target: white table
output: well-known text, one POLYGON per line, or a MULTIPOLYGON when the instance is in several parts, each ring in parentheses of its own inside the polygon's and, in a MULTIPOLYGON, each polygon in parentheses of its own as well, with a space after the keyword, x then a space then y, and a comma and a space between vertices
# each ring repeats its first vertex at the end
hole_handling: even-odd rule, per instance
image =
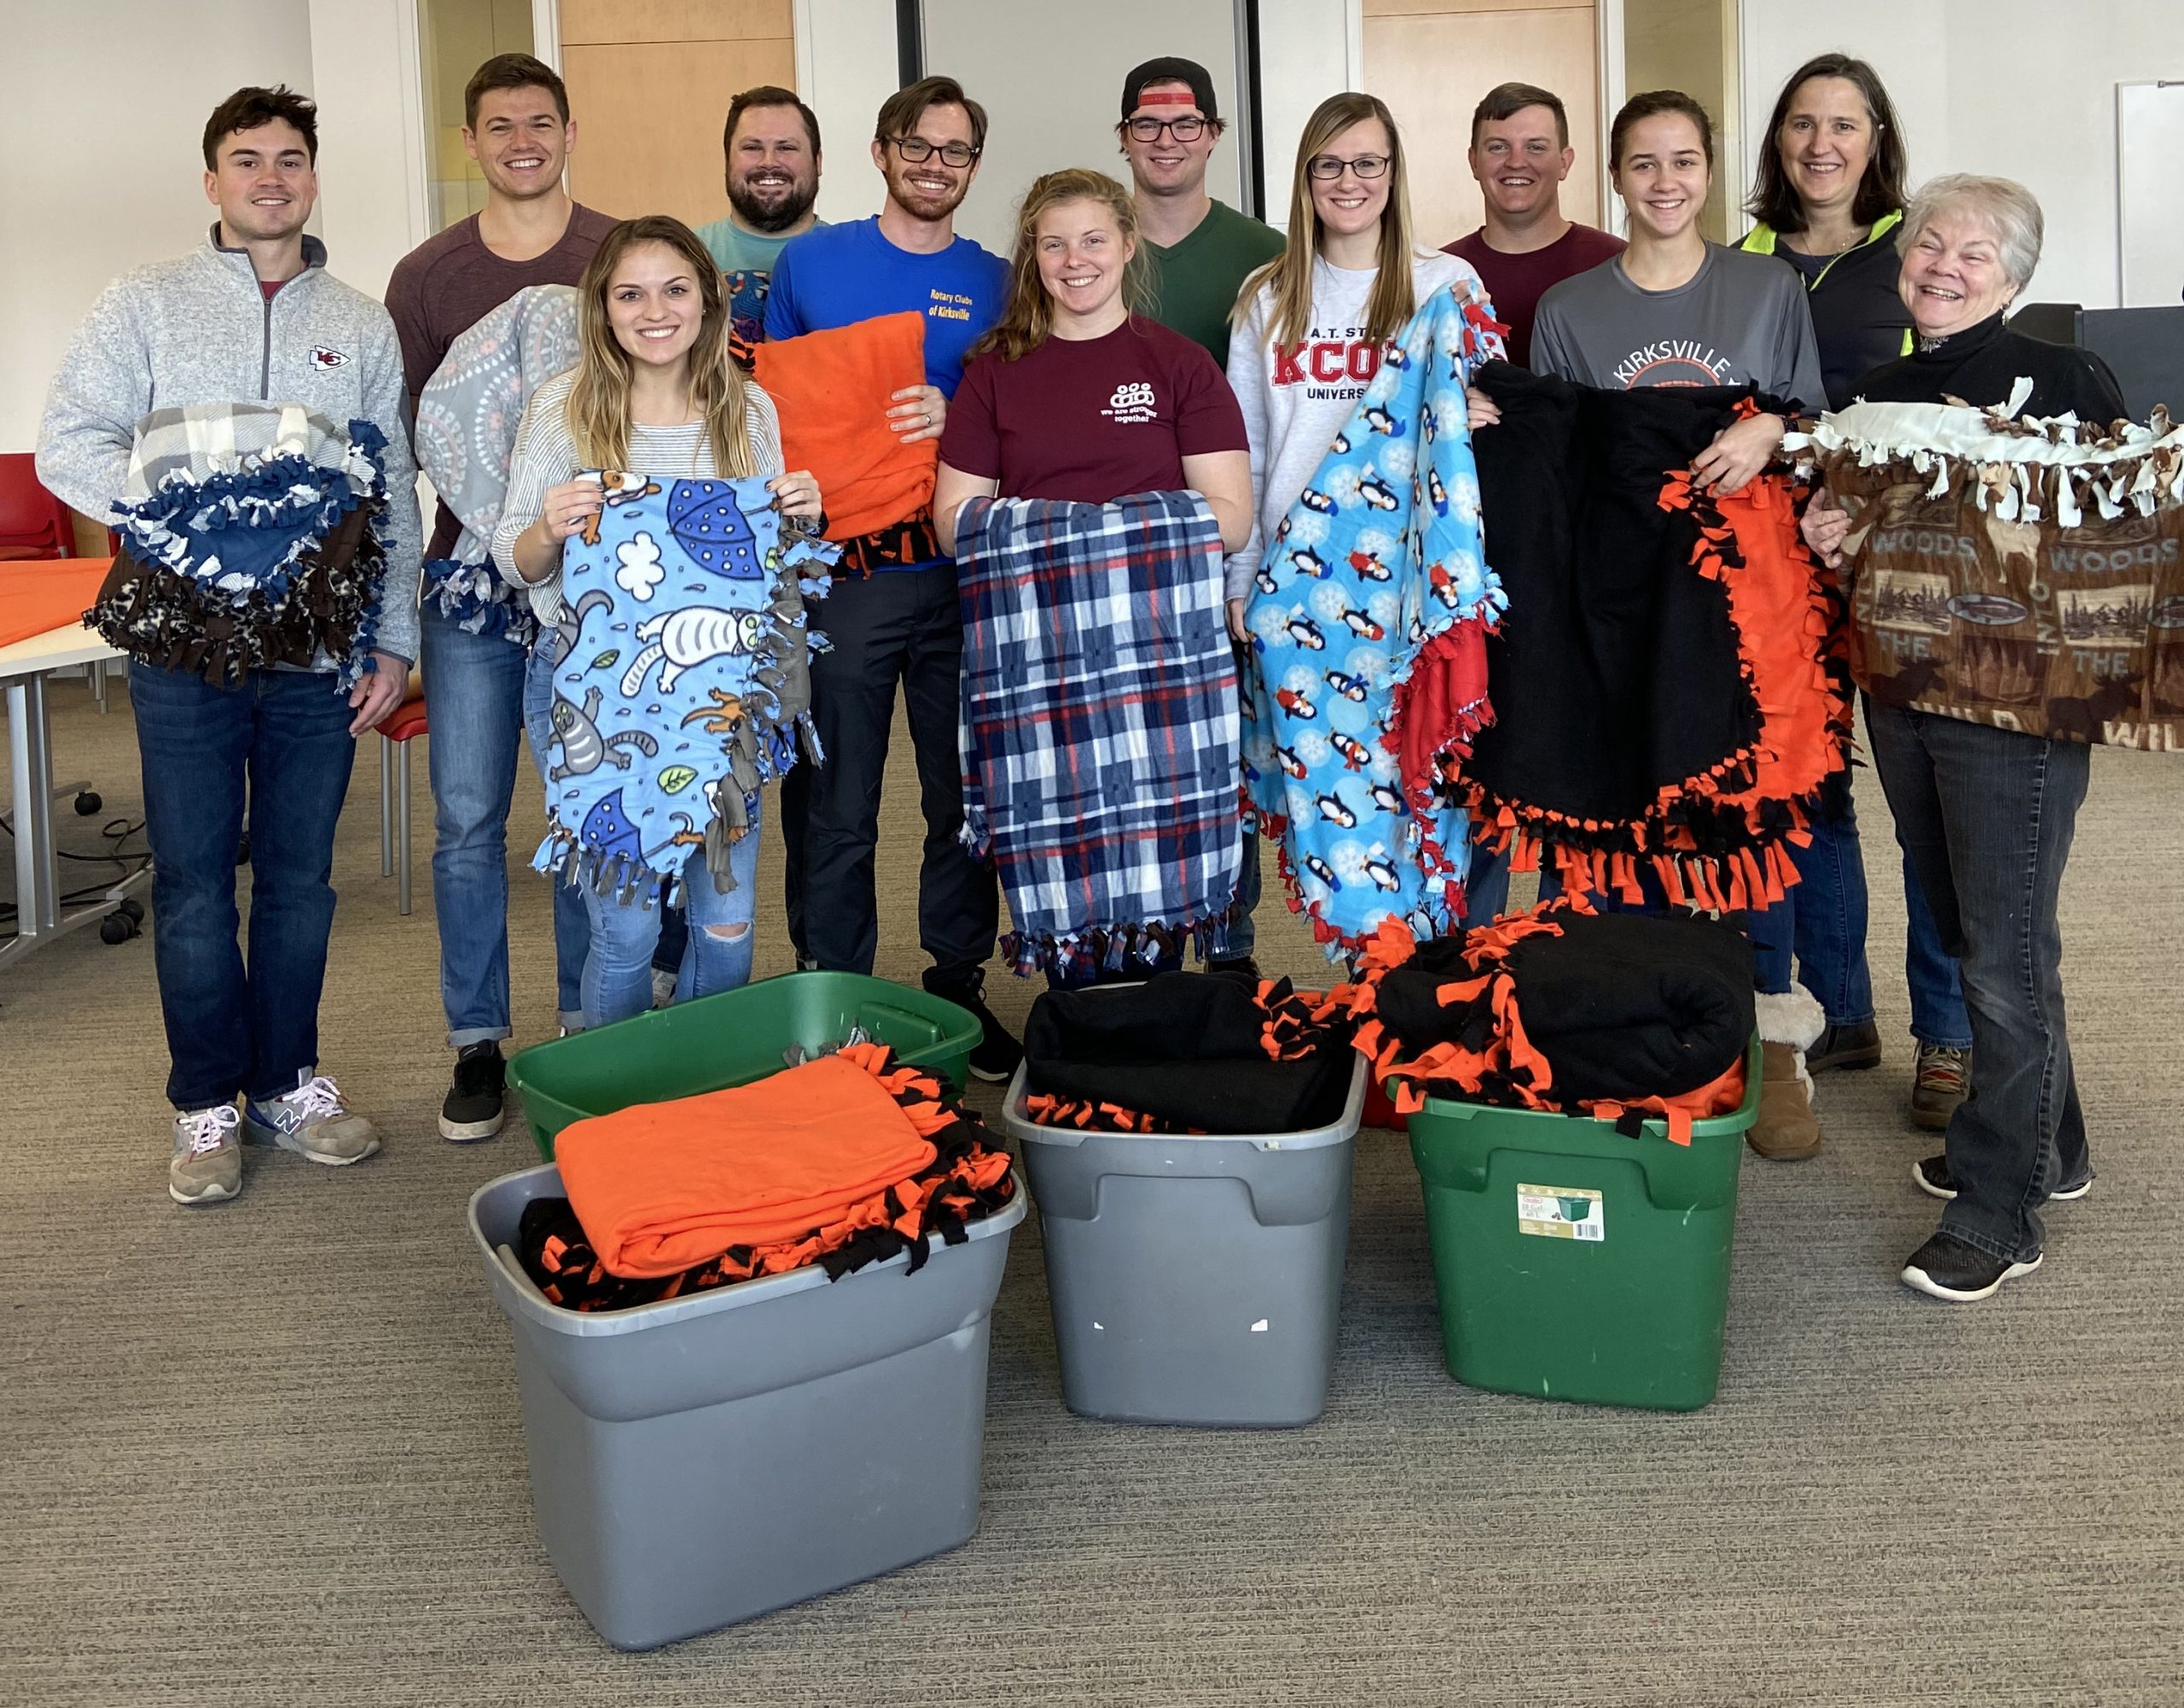
POLYGON ((149 867, 119 880, 98 899, 63 914, 53 818, 52 766, 45 677, 53 671, 122 656, 119 651, 95 632, 79 625, 55 630, 0 648, 0 681, 5 683, 10 750, 17 921, 16 936, 0 946, 0 966, 32 951, 44 943, 104 917, 131 892, 148 882, 149 867))

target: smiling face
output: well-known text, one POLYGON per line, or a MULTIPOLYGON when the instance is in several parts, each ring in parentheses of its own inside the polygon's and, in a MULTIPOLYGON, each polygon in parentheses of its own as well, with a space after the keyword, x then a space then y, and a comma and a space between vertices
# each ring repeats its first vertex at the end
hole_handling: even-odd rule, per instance
POLYGON ((479 96, 475 124, 462 131, 466 149, 479 165, 491 192, 514 200, 526 200, 553 193, 559 187, 575 133, 574 125, 563 122, 552 91, 537 84, 488 90, 479 96))
POLYGON ((1217 143, 1219 132, 1205 117, 1187 83, 1174 81, 1148 84, 1140 91, 1140 104, 1131 119, 1141 118, 1169 122, 1195 116, 1204 125, 1197 137, 1188 142, 1177 141, 1171 130, 1165 130, 1151 142, 1135 138, 1126 120, 1122 131, 1122 149, 1130 164, 1137 194, 1160 196, 1189 196, 1202 190, 1211 155, 1217 143), (1181 96, 1182 99, 1147 99, 1181 96))
POLYGON ((1697 125, 1687 114, 1665 112, 1633 122, 1626 134, 1619 163, 1612 168, 1612 181, 1629 212, 1634 237, 1642 233, 1661 240, 1681 236, 1692 228, 1705 202, 1711 182, 1704 142, 1697 125))
POLYGON ((874 160, 884 173, 889 198, 914 218, 935 223, 950 218, 963 200, 979 167, 976 157, 962 167, 948 166, 937 150, 949 142, 959 143, 967 149, 975 146, 970 114, 960 105, 936 104, 926 108, 907 134, 931 144, 935 151, 922 161, 908 162, 893 142, 873 143, 874 160))
POLYGON ((1574 166, 1575 151, 1561 142, 1554 111, 1544 106, 1529 106, 1505 119, 1484 120, 1467 159, 1488 204, 1503 216, 1520 223, 1559 201, 1559 188, 1574 166))
POLYGON ((1807 79, 1792 92, 1784 119, 1774 140, 1782 169, 1808 218, 1849 207, 1854 201, 1876 143, 1876 127, 1860 88, 1847 78, 1818 77, 1807 79))
POLYGON ((220 211, 224 242, 234 247, 250 242, 277 241, 294 236, 304 227, 315 205, 319 186, 303 134, 285 119, 276 119, 248 131, 233 132, 219 141, 215 152, 217 168, 204 174, 206 196, 220 211))
POLYGON ((604 310, 616 344, 637 364, 667 368, 687 359, 703 323, 703 301, 700 287, 684 256, 663 243, 648 242, 633 245, 616 266, 607 285, 604 310))
POLYGON ((1313 176, 1310 180, 1313 205, 1324 233, 1343 236, 1356 235, 1374 229, 1385 212, 1393 179, 1390 160, 1393 148, 1386 127, 1376 118, 1368 118, 1337 134, 1314 160, 1351 162, 1360 159, 1378 160, 1385 168, 1376 177, 1361 179, 1353 170, 1345 170, 1339 177, 1331 179, 1313 176))
POLYGON ((1041 281, 1059 313, 1082 317, 1095 317, 1115 300, 1136 245, 1122 235, 1112 212, 1100 201, 1082 199, 1057 203, 1039 215, 1033 238, 1041 281))
POLYGON ((2001 265, 2000 237, 1985 219, 1943 209, 1929 218, 1905 248, 1899 278, 1899 293, 1920 337, 1945 338, 1984 320, 2008 305, 2018 290, 2001 265))
POLYGON ((782 232, 797 224, 810 211, 816 197, 821 164, 798 108, 786 104, 747 107, 739 118, 727 156, 727 192, 737 218, 749 229, 764 233, 782 232))

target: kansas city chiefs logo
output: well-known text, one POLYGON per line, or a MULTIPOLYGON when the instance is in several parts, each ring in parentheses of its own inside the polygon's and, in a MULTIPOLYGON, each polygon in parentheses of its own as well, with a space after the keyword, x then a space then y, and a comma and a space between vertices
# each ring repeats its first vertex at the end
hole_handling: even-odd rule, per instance
POLYGON ((351 359, 347 354, 322 345, 313 346, 310 353, 310 362, 314 368, 322 370, 331 369, 347 364, 351 359))

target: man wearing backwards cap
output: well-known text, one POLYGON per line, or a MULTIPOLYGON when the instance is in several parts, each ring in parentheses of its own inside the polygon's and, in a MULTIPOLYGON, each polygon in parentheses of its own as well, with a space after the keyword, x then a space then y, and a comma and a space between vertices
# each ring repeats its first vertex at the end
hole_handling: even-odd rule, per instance
MULTIPOLYGON (((1118 137, 1132 171, 1141 248, 1147 255, 1151 317, 1204 346, 1225 372, 1232 312, 1246 276, 1283 251, 1286 240, 1270 227, 1210 197, 1205 187, 1209 160, 1224 129, 1206 68, 1186 58, 1161 56, 1130 71, 1123 87, 1118 137)), ((1246 832, 1238 916, 1228 931, 1227 956, 1210 963, 1211 970, 1234 969, 1257 975, 1253 913, 1261 891, 1257 836, 1246 832)))

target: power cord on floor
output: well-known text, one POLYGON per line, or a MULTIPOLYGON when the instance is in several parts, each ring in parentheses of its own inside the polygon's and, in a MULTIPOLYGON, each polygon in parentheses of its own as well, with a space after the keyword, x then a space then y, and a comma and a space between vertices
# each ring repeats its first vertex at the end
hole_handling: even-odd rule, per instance
MULTIPOLYGON (((78 863, 108 865, 122 869, 118 877, 60 895, 56 905, 64 909, 83 906, 107 893, 119 884, 125 884, 149 868, 153 860, 149 850, 131 851, 125 845, 146 829, 143 819, 131 820, 125 816, 111 819, 101 827, 100 834, 110 845, 105 853, 86 854, 56 849, 56 858, 78 863)), ((125 940, 143 917, 142 904, 126 898, 115 909, 129 918, 130 928, 118 935, 107 936, 107 923, 102 926, 102 935, 108 943, 125 940)), ((20 909, 15 902, 0 902, 0 921, 9 928, 0 931, 0 942, 19 935, 20 909)), ((11 814, 0 814, 0 831, 13 838, 14 829, 11 814)))

